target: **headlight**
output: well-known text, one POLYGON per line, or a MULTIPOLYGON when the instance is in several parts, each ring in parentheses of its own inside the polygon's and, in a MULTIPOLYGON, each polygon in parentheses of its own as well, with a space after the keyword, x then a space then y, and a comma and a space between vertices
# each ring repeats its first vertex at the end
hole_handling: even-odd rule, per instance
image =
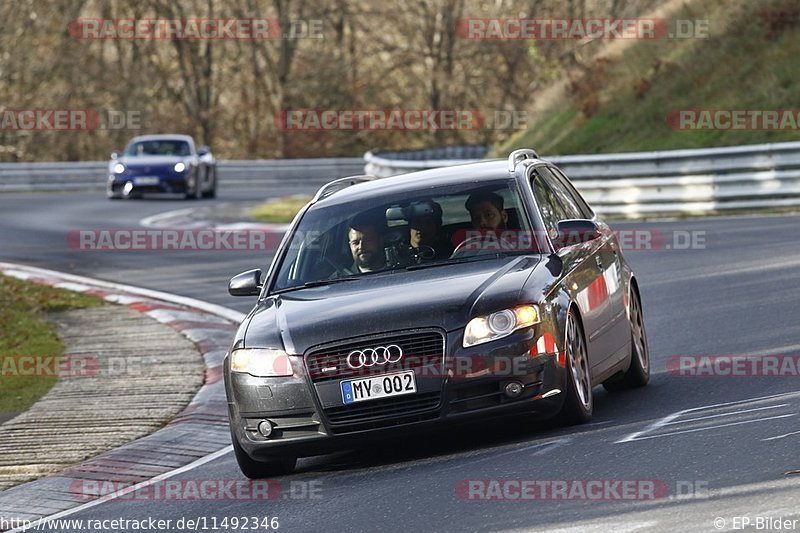
POLYGON ((539 311, 537 305, 523 305, 474 318, 466 325, 463 342, 464 348, 484 343, 510 335, 514 331, 533 325, 540 322, 539 311))
POLYGON ((122 174, 125 170, 124 164, 118 163, 114 165, 113 169, 114 173, 118 174, 122 174))
POLYGON ((175 172, 179 173, 183 172, 186 168, 186 166, 183 162, 179 162, 175 164, 174 169, 175 172))
POLYGON ((284 350, 270 349, 239 349, 232 352, 231 357, 231 370, 234 372, 246 373, 256 377, 285 377, 292 376, 293 372, 289 355, 284 350))

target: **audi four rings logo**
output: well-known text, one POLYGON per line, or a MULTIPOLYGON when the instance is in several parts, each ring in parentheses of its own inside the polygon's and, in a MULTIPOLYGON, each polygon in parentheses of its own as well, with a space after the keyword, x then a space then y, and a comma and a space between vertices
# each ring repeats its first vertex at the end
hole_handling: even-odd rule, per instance
POLYGON ((403 355, 403 350, 397 345, 393 344, 388 346, 382 346, 361 350, 355 350, 349 353, 347 359, 347 363, 350 368, 354 369, 399 362, 403 355))

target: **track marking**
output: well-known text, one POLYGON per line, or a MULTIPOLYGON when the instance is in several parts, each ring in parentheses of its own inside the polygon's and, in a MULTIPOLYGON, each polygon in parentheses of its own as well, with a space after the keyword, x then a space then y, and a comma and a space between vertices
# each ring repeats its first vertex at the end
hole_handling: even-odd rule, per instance
POLYGON ((785 415, 781 415, 753 420, 729 423, 700 428, 695 428, 648 436, 638 437, 634 440, 645 440, 671 436, 688 433, 703 431, 721 428, 771 420, 797 416, 794 414, 787 414, 785 415))
MULTIPOLYGON (((791 392, 729 402, 726 402, 693 408, 683 410, 672 413, 656 421, 639 431, 630 434, 614 442, 615 444, 629 442, 636 440, 644 440, 645 438, 640 436, 644 434, 658 429, 666 425, 671 425, 675 419, 687 413, 716 408, 757 402, 767 400, 800 395, 800 392, 791 392)), ((665 435, 677 434, 680 432, 674 432, 665 435)), ((780 417, 795 416, 793 415, 783 415, 780 417)), ((651 436, 646 439, 654 438, 657 436, 651 436)), ((713 426, 716 427, 725 427, 723 426, 713 426)))
POLYGON ((790 404, 780 404, 775 406, 770 406, 758 408, 748 409, 737 411, 699 417, 685 420, 681 420, 677 422, 670 422, 664 425, 680 423, 687 423, 702 420, 726 416, 736 415, 744 413, 764 410, 773 409, 787 406, 790 404))
POLYGON ((790 436, 800 434, 800 431, 796 431, 792 432, 767 438, 761 439, 762 441, 766 441, 777 440, 790 436))
POLYGON ((637 439, 642 434, 658 429, 663 426, 668 424, 686 411, 680 411, 669 415, 651 424, 642 430, 631 434, 614 442, 617 443, 629 442, 637 439))

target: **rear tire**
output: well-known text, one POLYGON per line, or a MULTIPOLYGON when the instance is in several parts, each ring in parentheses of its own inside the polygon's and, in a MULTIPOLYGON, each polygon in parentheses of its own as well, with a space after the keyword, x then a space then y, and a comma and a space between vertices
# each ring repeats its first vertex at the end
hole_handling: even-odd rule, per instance
POLYGON ((575 313, 570 311, 567 317, 567 332, 565 349, 566 353, 566 369, 567 377, 565 401, 560 416, 564 421, 575 424, 588 422, 592 418, 593 410, 592 384, 586 343, 582 325, 575 313))
POLYGON ((235 435, 231 432, 232 442, 236 459, 242 473, 249 479, 261 479, 275 476, 288 474, 294 471, 298 459, 294 457, 288 457, 278 458, 267 461, 257 461, 251 458, 242 448, 239 444, 235 435))
POLYGON ((603 383, 605 389, 611 392, 646 386, 649 381, 650 360, 646 334, 640 298, 637 290, 632 289, 629 307, 629 320, 631 327, 631 359, 629 369, 619 378, 603 383))

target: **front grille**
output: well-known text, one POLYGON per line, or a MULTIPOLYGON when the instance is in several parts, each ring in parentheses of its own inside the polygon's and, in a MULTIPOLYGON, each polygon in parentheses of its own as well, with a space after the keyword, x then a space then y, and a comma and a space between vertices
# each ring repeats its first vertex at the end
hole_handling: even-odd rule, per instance
POLYGON ((444 354, 444 339, 442 334, 436 331, 428 330, 424 331, 411 331, 367 340, 351 341, 311 351, 306 358, 306 363, 309 374, 314 383, 350 378, 384 374, 395 371, 410 370, 419 370, 424 366, 428 375, 442 369, 444 354), (372 366, 360 369, 351 369, 347 363, 347 356, 353 351, 397 344, 403 351, 403 357, 399 362, 372 366))
POLYGON ((331 430, 335 433, 342 433, 360 430, 388 427, 436 418, 439 412, 432 412, 440 406, 441 392, 433 392, 400 397, 369 401, 358 404, 326 409, 325 412, 331 424, 331 430))
POLYGON ((305 357, 309 375, 317 387, 330 389, 339 385, 331 381, 385 374, 397 371, 414 370, 417 380, 417 393, 330 407, 323 409, 333 433, 341 433, 394 426, 436 418, 441 404, 441 388, 445 345, 443 333, 435 330, 415 330, 391 334, 386 336, 347 341, 313 350, 305 357), (397 344, 402 350, 404 355, 399 362, 376 365, 363 369, 351 369, 347 364, 347 356, 353 351, 397 344))

